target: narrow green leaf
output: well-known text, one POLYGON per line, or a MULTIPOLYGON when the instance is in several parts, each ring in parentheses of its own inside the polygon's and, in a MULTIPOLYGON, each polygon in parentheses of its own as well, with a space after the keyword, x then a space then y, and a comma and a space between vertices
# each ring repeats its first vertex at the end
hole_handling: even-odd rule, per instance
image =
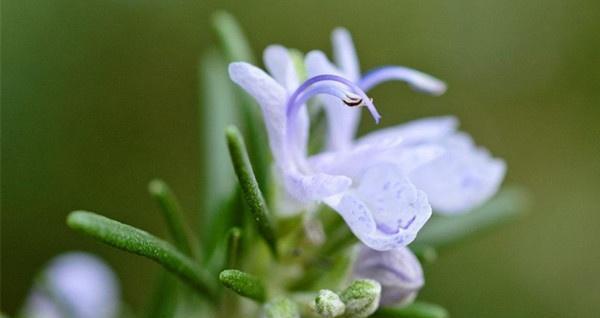
MULTIPOLYGON (((244 119, 245 132, 254 137, 249 140, 250 157, 254 167, 257 180, 266 192, 269 165, 267 140, 266 135, 261 123, 262 121, 259 109, 251 97, 239 88, 235 88, 236 93, 235 95, 238 107, 244 119)), ((221 49, 225 54, 227 62, 241 61, 256 64, 255 59, 247 39, 243 32, 241 26, 231 14, 221 11, 214 14, 212 24, 220 44, 221 49)))
POLYGON ((157 200, 167 224, 170 233, 174 240, 176 246, 182 251, 188 255, 195 256, 197 249, 192 247, 195 244, 196 240, 192 238, 191 230, 190 230, 185 221, 179 202, 171 190, 165 182, 158 179, 150 181, 148 188, 151 195, 157 200))
POLYGON ((232 268, 236 267, 237 262, 237 258, 239 254, 240 244, 241 231, 238 227, 234 227, 228 232, 227 241, 227 252, 226 265, 228 268, 232 268))
POLYGON ((528 198, 525 191, 518 187, 510 187, 502 190, 493 198, 483 206, 466 214, 444 216, 436 215, 429 221, 419 233, 413 245, 416 246, 426 245, 436 248, 451 244, 474 235, 495 226, 506 223, 514 219, 526 209, 528 202, 528 198))
POLYGON ((258 182, 262 187, 266 193, 269 193, 269 184, 268 180, 269 176, 269 158, 270 150, 267 144, 267 137, 266 132, 262 123, 262 115, 257 111, 258 107, 254 103, 247 94, 242 92, 241 100, 242 106, 242 112, 245 119, 245 127, 249 136, 253 136, 249 141, 249 145, 251 152, 251 161, 255 170, 255 175, 258 182))
POLYGON ((146 257, 160 264, 166 269, 178 276, 183 282, 188 284, 202 294, 210 297, 214 297, 216 288, 216 283, 209 275, 206 271, 196 265, 193 260, 187 257, 170 244, 140 229, 119 222, 94 213, 83 211, 76 211, 69 214, 67 220, 67 224, 72 228, 82 233, 86 234, 114 247, 139 255, 146 257))
POLYGON ((275 256, 277 256, 277 245, 275 232, 271 221, 266 203, 255 177, 252 167, 250 163, 243 139, 238 129, 234 126, 231 126, 226 129, 226 136, 232 162, 242 190, 242 193, 249 207, 259 234, 264 238, 267 244, 275 256))
POLYGON ((448 311, 439 305, 422 302, 415 302, 405 307, 397 308, 391 307, 378 309, 373 315, 372 317, 379 318, 445 318, 449 317, 448 311))
POLYGON ((243 32, 241 27, 232 15, 224 11, 219 11, 214 14, 212 18, 212 24, 221 45, 229 61, 247 61, 245 62, 255 63, 255 59, 249 44, 243 32))
POLYGON ((247 273, 238 270, 228 269, 221 272, 219 276, 219 279, 223 285, 240 295, 262 303, 266 298, 266 292, 263 283, 256 277, 247 273))
POLYGON ((237 199, 234 172, 231 166, 223 163, 228 161, 229 154, 226 145, 223 141, 222 133, 227 126, 237 122, 242 108, 237 102, 236 95, 237 91, 228 77, 227 64, 218 51, 213 49, 209 51, 202 57, 199 68, 200 74, 200 103, 202 147, 202 169, 204 176, 202 202, 202 232, 203 251, 206 257, 210 257, 219 243, 225 235, 227 230, 236 223, 234 219, 234 210, 231 203, 237 199))

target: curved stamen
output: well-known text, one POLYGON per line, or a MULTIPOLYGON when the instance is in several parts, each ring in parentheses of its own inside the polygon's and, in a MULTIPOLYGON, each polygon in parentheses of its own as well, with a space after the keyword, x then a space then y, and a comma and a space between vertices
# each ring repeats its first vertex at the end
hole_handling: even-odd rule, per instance
MULTIPOLYGON (((306 89, 306 91, 299 95, 294 103, 298 105, 304 105, 308 100, 316 95, 322 94, 329 95, 339 98, 341 100, 349 100, 356 101, 350 98, 347 93, 345 93, 342 89, 338 87, 334 87, 333 85, 329 84, 317 84, 313 86, 306 89)), ((359 96, 358 99, 362 100, 359 96)), ((354 96, 358 96, 353 94, 352 94, 354 96)))
MULTIPOLYGON (((322 94, 329 95, 339 98, 346 106, 353 107, 358 107, 367 105, 360 96, 353 93, 344 91, 338 87, 334 87, 330 84, 322 84, 320 85, 316 84, 308 89, 298 97, 296 99, 295 103, 299 105, 305 104, 308 100, 316 95, 322 94)), ((372 99, 369 100, 372 102, 372 99)))
MULTIPOLYGON (((296 139, 297 129, 297 118, 299 109, 303 105, 312 97, 318 94, 324 94, 334 96, 340 99, 347 105, 351 107, 362 106, 366 106, 377 123, 379 124, 380 116, 371 100, 357 85, 342 77, 335 75, 325 74, 327 75, 319 75, 308 79, 296 89, 288 99, 286 107, 287 135, 288 141, 290 145, 294 145, 296 139), (342 88, 340 84, 348 88, 349 90, 342 88)), ((298 165, 302 167, 307 166, 304 157, 299 152, 300 147, 291 146, 292 155, 298 165)))
POLYGON ((377 124, 381 118, 370 98, 355 84, 343 77, 329 74, 318 75, 308 79, 294 91, 288 100, 286 107, 286 115, 289 123, 294 118, 300 106, 306 102, 311 97, 317 94, 328 94, 338 97, 347 104, 346 102, 350 100, 350 103, 357 101, 356 96, 351 96, 352 93, 358 96, 366 106, 376 122, 377 124), (324 85, 319 86, 319 89, 308 89, 314 84, 326 81, 330 81, 342 84, 350 89, 350 92, 342 90, 340 87, 334 84, 324 85))
POLYGON ((445 83, 429 75, 413 69, 399 66, 385 66, 367 72, 361 79, 357 85, 366 92, 380 83, 391 80, 397 80, 406 82, 409 85, 415 90, 435 95, 441 95, 446 91, 446 87, 445 83))

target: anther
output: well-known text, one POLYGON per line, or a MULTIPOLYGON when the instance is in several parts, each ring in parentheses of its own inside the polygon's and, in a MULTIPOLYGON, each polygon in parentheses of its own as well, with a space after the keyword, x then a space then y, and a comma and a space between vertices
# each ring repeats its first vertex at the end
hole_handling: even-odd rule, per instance
POLYGON ((342 99, 343 103, 350 107, 355 107, 362 106, 364 105, 362 97, 349 93, 342 99))

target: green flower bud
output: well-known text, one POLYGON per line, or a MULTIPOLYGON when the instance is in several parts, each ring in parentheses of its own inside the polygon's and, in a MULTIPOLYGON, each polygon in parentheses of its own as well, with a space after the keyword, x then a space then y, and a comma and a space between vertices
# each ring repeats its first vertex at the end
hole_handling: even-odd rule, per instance
POLYGON ((327 318, 331 318, 341 316, 345 311, 346 307, 345 305, 337 294, 329 290, 324 289, 319 291, 319 295, 315 298, 314 305, 314 309, 317 313, 323 317, 327 318))
POLYGON ((300 318, 300 315, 298 307, 296 303, 289 299, 284 297, 278 297, 267 303, 264 307, 264 318, 300 318))
POLYGON ((360 279, 352 282, 351 285, 340 294, 341 300, 345 303, 346 309, 344 317, 347 318, 366 318, 375 312, 378 307, 381 294, 381 285, 376 281, 368 279, 360 279))

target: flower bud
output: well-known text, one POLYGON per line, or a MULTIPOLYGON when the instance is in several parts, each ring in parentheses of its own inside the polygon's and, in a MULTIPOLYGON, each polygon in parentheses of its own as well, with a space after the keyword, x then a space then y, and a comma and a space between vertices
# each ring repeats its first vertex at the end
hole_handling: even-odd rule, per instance
POLYGON ((351 318, 364 318, 369 316, 378 309, 381 292, 381 285, 376 281, 369 279, 359 279, 352 282, 350 286, 343 291, 340 296, 346 307, 345 313, 344 317, 351 318))
POLYGON ((60 256, 51 261, 35 285, 25 304, 23 316, 34 318, 42 317, 47 318, 71 317, 76 318, 117 318, 119 311, 119 289, 116 277, 109 267, 97 257, 86 253, 72 252, 60 256))
POLYGON ((317 313, 321 316, 326 318, 330 318, 337 317, 341 315, 345 312, 345 305, 337 294, 329 290, 324 289, 319 291, 319 295, 315 299, 314 304, 314 308, 317 313))
POLYGON ((387 251, 377 251, 369 248, 363 245, 360 249, 357 260, 354 266, 353 275, 358 278, 367 278, 376 280, 381 283, 382 289, 381 304, 386 306, 393 305, 406 305, 414 300, 419 290, 424 284, 423 272, 420 263, 410 250, 403 246, 387 251))

